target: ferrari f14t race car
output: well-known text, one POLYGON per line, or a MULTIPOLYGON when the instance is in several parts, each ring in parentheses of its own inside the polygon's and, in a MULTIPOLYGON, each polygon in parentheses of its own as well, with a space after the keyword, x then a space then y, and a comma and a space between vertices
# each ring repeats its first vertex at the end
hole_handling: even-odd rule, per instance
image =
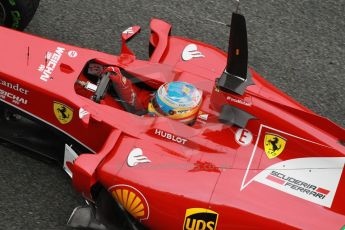
MULTIPOLYGON (((224 52, 210 45, 197 41, 171 35, 171 25, 159 19, 152 19, 150 25, 149 60, 138 60, 126 43, 140 31, 140 26, 131 26, 122 33, 122 52, 117 56, 60 43, 2 27, 0 29, 0 137, 37 153, 56 160, 71 177, 73 186, 86 200, 87 204, 74 210, 68 222, 71 227, 95 229, 166 229, 207 230, 241 228, 302 229, 341 229, 345 224, 345 130, 327 119, 317 115, 274 87, 248 66, 248 50, 245 17, 236 11, 232 15, 228 52, 224 52)), ((0 7, 3 11, 3 24, 22 29, 25 25, 12 26, 16 18, 9 18, 12 3, 27 2, 0 0, 0 7)))

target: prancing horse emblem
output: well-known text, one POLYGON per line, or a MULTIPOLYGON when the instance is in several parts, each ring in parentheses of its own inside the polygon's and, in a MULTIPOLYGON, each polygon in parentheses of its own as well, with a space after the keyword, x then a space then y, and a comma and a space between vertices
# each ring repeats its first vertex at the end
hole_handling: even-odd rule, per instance
POLYGON ((70 122, 72 120, 73 116, 73 110, 64 104, 59 102, 54 102, 53 107, 54 113, 56 117, 61 124, 66 124, 70 122))
POLYGON ((272 159, 276 157, 282 153, 285 147, 286 143, 286 139, 275 134, 270 133, 266 133, 265 135, 264 144, 265 153, 269 159, 272 159))

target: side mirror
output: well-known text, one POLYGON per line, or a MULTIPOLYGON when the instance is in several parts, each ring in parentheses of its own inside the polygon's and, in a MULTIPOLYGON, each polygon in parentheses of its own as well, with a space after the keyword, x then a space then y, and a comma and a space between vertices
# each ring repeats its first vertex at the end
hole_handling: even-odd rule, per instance
POLYGON ((132 61, 134 60, 135 56, 133 52, 128 48, 126 42, 128 41, 136 35, 136 34, 140 32, 140 26, 133 26, 128 28, 122 32, 122 46, 121 53, 120 55, 121 59, 128 60, 128 59, 132 61))

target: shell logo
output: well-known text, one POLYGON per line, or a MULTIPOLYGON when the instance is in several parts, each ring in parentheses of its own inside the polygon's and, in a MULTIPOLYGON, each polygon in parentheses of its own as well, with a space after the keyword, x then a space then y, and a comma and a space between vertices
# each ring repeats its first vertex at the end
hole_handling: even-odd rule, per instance
POLYGON ((120 184, 121 185, 116 185, 109 188, 109 190, 111 193, 114 199, 125 209, 135 218, 141 220, 147 220, 149 217, 149 206, 146 199, 140 191, 133 187, 128 185, 120 184))

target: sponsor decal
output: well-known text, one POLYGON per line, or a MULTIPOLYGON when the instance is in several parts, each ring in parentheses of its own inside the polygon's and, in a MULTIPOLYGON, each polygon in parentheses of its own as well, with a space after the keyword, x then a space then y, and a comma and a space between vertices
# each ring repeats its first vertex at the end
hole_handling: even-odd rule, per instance
POLYGON ((68 52, 68 56, 72 58, 78 57, 76 56, 78 55, 77 51, 73 50, 71 50, 68 52))
POLYGON ((142 149, 138 148, 133 148, 135 149, 132 149, 128 156, 127 160, 127 164, 129 167, 133 167, 137 165, 137 164, 144 163, 149 163, 152 161, 147 158, 147 157, 143 155, 143 153, 142 149))
POLYGON ((269 175, 268 174, 266 178, 282 186, 286 186, 288 190, 289 189, 293 189, 300 192, 310 196, 313 196, 320 199, 324 199, 329 193, 330 191, 328 190, 306 182, 305 181, 296 179, 292 177, 287 176, 286 174, 274 171, 271 171, 269 175))
POLYGON ((330 208, 337 190, 341 175, 345 162, 345 157, 310 157, 308 158, 300 158, 284 161, 274 164, 257 174, 252 180, 276 189, 299 198, 330 208))
POLYGON ((10 99, 12 103, 17 105, 24 104, 26 105, 28 102, 27 100, 23 98, 11 93, 4 90, 0 89, 0 98, 2 99, 6 99, 6 98, 10 99))
POLYGON ((270 133, 266 133, 265 135, 264 142, 264 146, 265 152, 268 158, 271 159, 272 159, 280 155, 283 151, 286 145, 286 139, 276 134, 270 133))
POLYGON ((173 135, 175 134, 169 133, 159 129, 155 129, 154 134, 162 137, 169 140, 177 143, 185 145, 188 140, 184 138, 177 136, 173 135))
POLYGON ((141 220, 147 220, 149 217, 149 206, 147 201, 143 194, 137 189, 131 186, 123 184, 119 184, 121 185, 116 185, 109 188, 109 190, 116 201, 127 211, 135 218, 141 220))
POLYGON ((199 51, 198 50, 197 45, 193 44, 188 44, 184 49, 182 53, 182 60, 186 61, 190 60, 194 58, 204 58, 205 56, 199 51))
POLYGON ((279 136, 276 133, 280 134, 292 141, 300 142, 302 145, 328 148, 322 144, 270 127, 265 125, 260 125, 253 151, 243 178, 240 190, 243 190, 254 181, 265 185, 291 195, 325 207, 331 207, 335 196, 344 167, 345 161, 345 157, 307 157, 290 159, 276 163, 255 172, 252 172, 252 164, 258 156, 256 155, 262 153, 260 145, 265 142, 263 135, 271 134, 274 132, 273 136, 279 136))
POLYGON ((1 79, 0 80, 0 85, 2 85, 6 87, 14 90, 23 94, 28 95, 29 91, 21 87, 18 83, 14 84, 1 79))
POLYGON ((184 109, 176 111, 175 110, 176 114, 184 114, 188 112, 190 110, 188 109, 184 109))
POLYGON ((244 105, 249 107, 253 105, 252 104, 251 102, 248 102, 242 99, 236 98, 229 96, 228 95, 226 99, 229 101, 240 104, 244 105))
POLYGON ((80 108, 79 111, 79 118, 82 119, 86 116, 89 115, 89 112, 82 108, 80 108))
POLYGON ((131 27, 127 28, 127 29, 123 31, 123 34, 129 35, 127 34, 133 34, 134 33, 133 28, 134 27, 131 27))
POLYGON ((55 69, 65 50, 65 48, 59 47, 57 47, 55 51, 56 52, 47 52, 46 57, 45 55, 46 62, 45 64, 41 64, 38 68, 38 71, 41 72, 40 80, 41 80, 47 83, 48 79, 52 79, 51 76, 51 75, 55 69))
POLYGON ((64 104, 59 102, 54 102, 53 105, 53 110, 56 117, 58 121, 62 124, 67 124, 72 120, 73 116, 73 111, 71 108, 64 104))
POLYGON ((183 228, 185 230, 216 230, 217 226, 218 217, 218 213, 215 212, 211 210, 202 208, 190 208, 186 210, 184 223, 183 228))
POLYGON ((198 118, 204 121, 207 121, 209 116, 209 114, 207 114, 201 111, 199 111, 198 118))
POLYGON ((248 145, 252 142, 253 136, 251 132, 249 130, 245 129, 238 129, 235 134, 235 139, 237 143, 243 146, 247 146, 248 145))

